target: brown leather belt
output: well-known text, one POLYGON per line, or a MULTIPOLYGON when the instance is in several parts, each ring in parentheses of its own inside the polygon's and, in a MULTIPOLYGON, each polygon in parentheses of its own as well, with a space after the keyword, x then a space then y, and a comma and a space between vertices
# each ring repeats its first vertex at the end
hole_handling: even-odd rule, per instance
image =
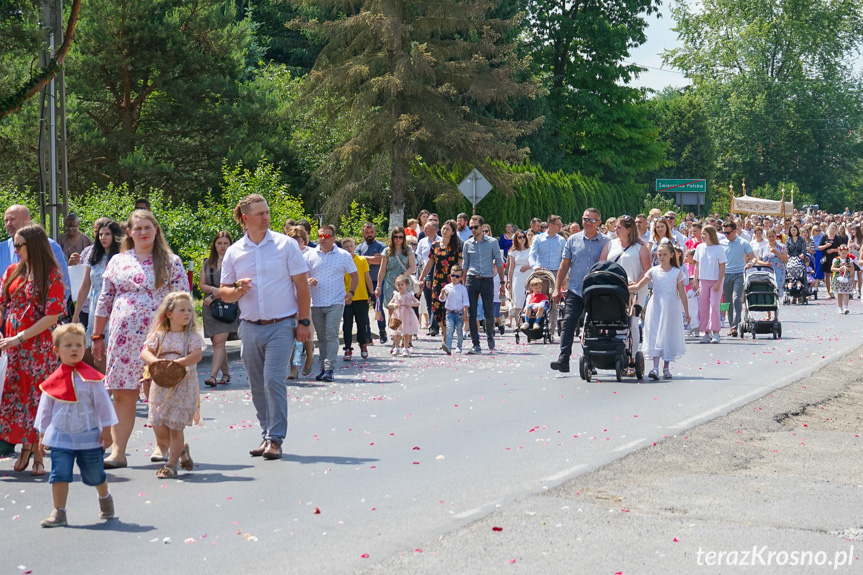
POLYGON ((249 320, 243 320, 252 324, 264 326, 262 325, 268 325, 278 323, 288 319, 295 318, 296 315, 289 316, 280 318, 264 320, 257 320, 253 321, 249 320))

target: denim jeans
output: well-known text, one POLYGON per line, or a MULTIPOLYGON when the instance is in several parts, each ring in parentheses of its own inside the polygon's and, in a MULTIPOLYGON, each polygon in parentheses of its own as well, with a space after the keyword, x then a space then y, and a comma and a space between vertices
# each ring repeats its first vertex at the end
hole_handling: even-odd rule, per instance
POLYGON ((100 448, 73 450, 67 449, 51 448, 51 471, 49 477, 49 483, 73 483, 73 465, 76 460, 80 471, 82 482, 89 486, 99 486, 107 480, 107 476, 104 470, 104 450, 100 448))
POLYGON ((281 444, 286 436, 288 408, 286 379, 288 359, 293 349, 297 319, 291 318, 273 324, 265 325, 258 325, 242 320, 239 327, 239 334, 242 341, 241 355, 248 377, 252 399, 262 431, 263 439, 281 444))
POLYGON ((567 291, 565 296, 564 313, 564 319, 561 336, 560 345, 560 360, 568 362, 571 355, 575 331, 581 316, 584 310, 584 305, 583 298, 571 291, 567 291))
POLYGON ((311 307, 311 314, 318 340, 318 346, 322 370, 334 370, 334 363, 337 357, 339 340, 339 328, 343 316, 344 304, 335 304, 327 307, 311 307))
MULTIPOLYGON (((478 301, 482 295, 483 314, 488 323, 487 326, 492 326, 494 322, 494 312, 493 307, 494 301, 494 282, 492 277, 485 278, 474 276, 468 276, 465 284, 469 298, 469 327, 473 347, 479 347, 480 341, 477 323, 477 305, 478 301)), ((487 339, 490 341, 494 339, 494 332, 491 327, 487 327, 486 331, 487 339)))
POLYGON ((463 344, 463 335, 464 312, 462 311, 457 312, 446 310, 446 335, 445 340, 447 347, 452 347, 453 332, 457 332, 457 348, 461 351, 463 344))

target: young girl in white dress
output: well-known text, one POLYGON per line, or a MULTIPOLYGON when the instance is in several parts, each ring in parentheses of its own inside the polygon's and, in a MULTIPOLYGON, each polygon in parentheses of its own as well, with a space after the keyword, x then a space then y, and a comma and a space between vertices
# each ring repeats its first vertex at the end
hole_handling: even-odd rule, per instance
POLYGON ((656 255, 660 264, 650 268, 639 282, 630 284, 629 289, 630 293, 636 293, 649 282, 653 281, 653 294, 648 303, 644 327, 644 334, 641 351, 653 360, 653 369, 648 373, 651 379, 658 380, 659 360, 664 360, 663 377, 671 380, 670 362, 679 359, 685 352, 684 323, 690 321, 687 298, 685 289, 686 281, 685 275, 680 268, 673 247, 670 243, 663 243, 657 248, 656 255))

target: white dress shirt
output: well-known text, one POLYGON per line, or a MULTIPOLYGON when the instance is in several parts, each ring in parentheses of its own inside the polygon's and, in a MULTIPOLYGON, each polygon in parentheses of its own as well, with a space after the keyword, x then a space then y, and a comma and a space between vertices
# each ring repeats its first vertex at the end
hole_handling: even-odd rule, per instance
POLYGON ((321 251, 320 246, 315 249, 310 249, 303 253, 303 257, 309 269, 309 277, 317 279, 317 285, 310 285, 311 307, 328 307, 332 305, 344 304, 346 295, 345 286, 345 274, 354 273, 358 271, 350 253, 336 246, 328 252, 321 251))
POLYGON ((436 241, 440 240, 441 236, 432 239, 427 236, 418 241, 417 247, 415 251, 416 261, 416 266, 418 271, 422 270, 428 260, 432 244, 436 241))
POLYGON ((447 311, 462 312, 465 307, 469 307, 469 299, 467 290, 463 284, 459 284, 449 283, 443 287, 439 297, 440 301, 445 302, 445 308, 447 311))
POLYGON ((263 240, 258 245, 251 241, 247 234, 228 248, 223 259, 221 283, 230 285, 243 278, 252 278, 250 290, 239 298, 241 319, 248 321, 279 319, 292 316, 298 313, 298 305, 292 277, 309 271, 297 242, 294 239, 277 232, 268 230, 263 240))

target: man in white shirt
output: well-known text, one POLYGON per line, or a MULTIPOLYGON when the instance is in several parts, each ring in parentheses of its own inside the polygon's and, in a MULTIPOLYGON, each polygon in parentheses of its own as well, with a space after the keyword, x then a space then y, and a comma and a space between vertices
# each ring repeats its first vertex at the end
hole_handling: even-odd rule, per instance
POLYGON ((675 225, 676 221, 676 216, 675 212, 670 210, 665 213, 664 218, 666 221, 673 237, 678 246, 682 247, 685 246, 686 240, 687 239, 685 235, 679 231, 675 225))
POLYGON ((321 371, 316 377, 317 381, 333 382, 334 376, 334 362, 337 356, 339 340, 339 329, 345 306, 352 303, 359 279, 357 268, 350 253, 335 245, 335 227, 330 225, 325 225, 318 230, 318 245, 316 249, 307 250, 303 255, 309 270, 309 282, 311 293, 311 312, 318 340, 318 346, 321 364, 321 371), (350 289, 345 293, 345 274, 349 274, 351 279, 350 289))
POLYGON ((257 194, 249 194, 240 201, 234 211, 234 219, 247 230, 243 237, 229 247, 224 256, 219 297, 226 302, 240 301, 240 322, 239 333, 243 344, 242 357, 249 380, 252 398, 262 430, 263 442, 256 448, 249 451, 252 456, 262 456, 266 459, 281 459, 282 445, 286 435, 288 410, 286 382, 288 362, 295 340, 302 342, 310 340, 310 295, 306 265, 296 240, 270 230, 270 210, 265 199, 257 194))
MULTIPOLYGON (((429 220, 425 225, 423 231, 423 236, 418 242, 416 252, 416 264, 417 270, 422 270, 426 264, 430 255, 432 243, 442 238, 438 235, 437 221, 429 220)), ((418 278, 423 286, 423 294, 425 298, 429 320, 429 335, 434 337, 438 335, 439 331, 439 327, 434 317, 432 306, 433 297, 432 290, 425 278, 418 278)))

